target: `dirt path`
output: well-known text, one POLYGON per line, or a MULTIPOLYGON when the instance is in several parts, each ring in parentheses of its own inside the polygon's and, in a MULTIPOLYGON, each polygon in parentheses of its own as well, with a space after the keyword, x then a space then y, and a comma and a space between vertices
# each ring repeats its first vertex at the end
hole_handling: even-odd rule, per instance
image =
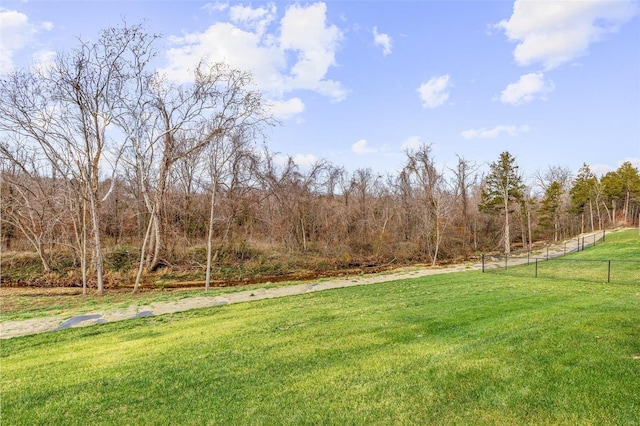
MULTIPOLYGON (((359 276, 322 282, 307 283, 268 289, 249 290, 210 297, 194 297, 173 301, 156 302, 146 305, 134 306, 124 309, 114 309, 80 315, 69 318, 59 316, 43 317, 25 320, 13 321, 7 321, 0 323, 0 339, 4 339, 14 337, 69 328, 150 316, 161 315, 195 309, 259 300, 276 298, 347 287, 372 284, 433 275, 482 269, 482 264, 468 264, 439 268, 429 268, 369 276, 359 276)), ((579 243, 577 238, 557 244, 546 250, 534 254, 539 257, 549 256, 554 257, 575 250, 579 243)), ((486 259, 485 268, 498 267, 503 261, 486 259)), ((527 257, 521 260, 511 259, 508 264, 526 263, 527 257)), ((593 234, 585 234, 584 238, 593 238, 593 234)))
POLYGON ((80 315, 67 319, 61 316, 43 317, 25 320, 13 321, 7 321, 0 323, 0 338, 4 339, 19 336, 64 329, 149 316, 161 315, 195 309, 259 300, 283 297, 333 289, 420 277, 429 275, 458 272, 474 268, 478 269, 479 265, 471 267, 451 267, 439 269, 424 269, 412 271, 371 276, 360 276, 337 280, 293 285, 275 288, 249 290, 210 297, 203 296, 186 298, 181 300, 156 302, 146 305, 134 306, 124 309, 114 309, 80 315))

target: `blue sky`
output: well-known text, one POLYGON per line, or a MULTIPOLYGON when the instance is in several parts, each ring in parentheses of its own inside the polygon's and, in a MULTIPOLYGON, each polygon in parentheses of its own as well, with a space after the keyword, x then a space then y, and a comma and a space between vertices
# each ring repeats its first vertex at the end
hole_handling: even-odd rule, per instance
POLYGON ((0 11, 0 73, 48 60, 55 51, 65 51, 77 44, 77 38, 97 39, 99 29, 120 24, 124 16, 130 23, 145 20, 149 30, 164 35, 158 46, 157 68, 176 81, 189 82, 188 68, 205 56, 211 60, 225 60, 233 66, 251 71, 282 124, 268 131, 268 144, 272 150, 292 156, 302 168, 320 158, 352 170, 369 167, 380 173, 397 171, 404 161, 404 151, 425 142, 431 144, 436 161, 441 167, 454 167, 458 155, 485 167, 505 150, 512 153, 526 176, 552 165, 566 166, 576 172, 584 162, 600 173, 614 169, 627 160, 640 167, 640 7, 637 1, 614 0, 602 1, 334 1, 297 3, 285 2, 103 1, 3 1, 0 11))

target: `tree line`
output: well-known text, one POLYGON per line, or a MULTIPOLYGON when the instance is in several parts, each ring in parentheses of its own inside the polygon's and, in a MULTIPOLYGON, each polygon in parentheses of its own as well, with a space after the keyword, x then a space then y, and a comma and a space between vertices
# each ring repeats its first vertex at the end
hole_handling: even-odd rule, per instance
POLYGON ((397 173, 382 175, 367 167, 350 172, 323 159, 304 169, 292 160, 270 151, 263 140, 263 130, 274 123, 262 94, 252 86, 251 75, 220 63, 199 65, 193 72, 193 83, 172 83, 151 68, 157 35, 149 34, 141 25, 124 25, 104 30, 97 42, 81 42, 72 52, 58 54, 52 63, 13 72, 0 80, 1 237, 3 250, 27 247, 38 255, 44 273, 54 271, 61 252, 81 271, 83 288, 95 285, 101 294, 104 286, 104 253, 126 245, 138 251, 136 289, 146 273, 182 262, 185 251, 202 248, 206 287, 225 253, 233 252, 242 257, 260 256, 269 251, 315 256, 340 263, 430 262, 473 256, 481 250, 502 250, 508 254, 512 247, 530 248, 535 240, 556 240, 582 232, 633 222, 640 213, 640 174, 629 162, 599 179, 585 164, 574 178, 566 167, 552 166, 525 180, 512 155, 506 152, 490 165, 489 173, 481 175, 479 165, 461 156, 452 168, 438 168, 429 144, 405 152, 404 164, 397 173))

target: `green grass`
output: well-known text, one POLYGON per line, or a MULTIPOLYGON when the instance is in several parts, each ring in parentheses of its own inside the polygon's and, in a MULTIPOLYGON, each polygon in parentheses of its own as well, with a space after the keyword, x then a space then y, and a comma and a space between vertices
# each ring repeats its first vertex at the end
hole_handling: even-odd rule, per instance
MULTIPOLYGON (((607 234, 605 242, 601 242, 582 251, 576 252, 547 261, 539 259, 537 263, 537 277, 578 280, 603 283, 639 285, 640 281, 640 237, 637 229, 615 233, 607 234)), ((536 277, 536 264, 533 257, 528 265, 514 266, 509 266, 507 270, 501 269, 488 269, 489 272, 525 277, 536 277)))
POLYGON ((594 247, 569 255, 571 257, 583 259, 605 259, 628 260, 633 260, 640 261, 640 235, 637 229, 606 234, 605 242, 600 242, 594 247))
POLYGON ((227 287, 212 287, 209 291, 199 288, 166 291, 161 289, 145 290, 135 294, 128 290, 124 291, 107 290, 106 294, 102 296, 92 293, 86 296, 81 295, 81 289, 68 289, 64 292, 58 293, 49 289, 32 289, 35 291, 22 294, 5 294, 0 301, 0 322, 20 320, 49 316, 60 316, 66 318, 90 312, 102 311, 112 309, 122 309, 131 306, 140 306, 158 302, 180 300, 186 298, 202 296, 213 297, 220 295, 249 290, 266 289, 281 286, 300 284, 295 282, 282 282, 280 283, 266 283, 227 287))
POLYGON ((639 286, 601 284, 567 280, 533 279, 475 272, 466 272, 321 292, 280 299, 267 300, 10 339, 1 342, 1 396, 2 424, 160 424, 293 424, 421 424, 626 424, 640 424, 640 295, 639 286))

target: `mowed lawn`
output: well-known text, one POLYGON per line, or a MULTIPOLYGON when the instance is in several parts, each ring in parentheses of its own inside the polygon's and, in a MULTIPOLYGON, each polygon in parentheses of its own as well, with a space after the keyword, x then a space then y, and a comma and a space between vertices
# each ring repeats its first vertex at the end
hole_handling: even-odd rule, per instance
POLYGON ((621 284, 640 285, 640 237, 637 230, 629 230, 620 232, 608 233, 604 242, 599 241, 597 246, 589 248, 545 261, 544 254, 538 256, 537 265, 534 256, 531 257, 530 263, 517 266, 510 266, 506 271, 500 268, 488 269, 487 272, 534 278, 536 274, 540 277, 559 279, 566 279, 605 283, 609 281, 613 284, 621 284))
MULTIPOLYGON (((623 285, 466 272, 321 292, 55 332, 1 341, 1 424, 183 425, 188 424, 351 424, 355 425, 384 424, 640 424, 640 285, 623 285)), ((593 248, 604 256, 616 241, 593 248)))

